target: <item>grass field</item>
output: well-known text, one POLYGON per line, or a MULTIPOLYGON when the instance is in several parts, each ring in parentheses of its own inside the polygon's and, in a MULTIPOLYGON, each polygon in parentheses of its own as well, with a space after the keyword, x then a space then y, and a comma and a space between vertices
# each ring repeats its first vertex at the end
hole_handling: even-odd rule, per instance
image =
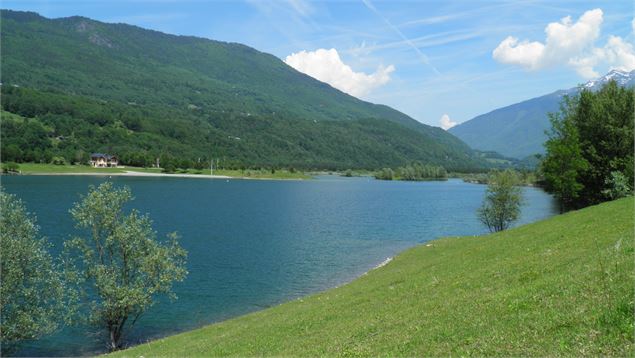
POLYGON ((156 173, 161 173, 160 169, 131 167, 117 168, 97 168, 87 165, 59 165, 49 164, 27 163, 19 163, 19 169, 22 174, 45 174, 50 173, 54 174, 73 173, 122 173, 128 171, 132 171, 156 173))
MULTIPOLYGON (((71 174, 84 173, 122 173, 129 171, 148 173, 162 173, 161 169, 153 168, 130 167, 110 168, 96 168, 86 165, 60 165, 48 164, 26 163, 19 163, 19 169, 22 174, 62 174, 67 173, 71 174)), ((290 172, 286 170, 278 170, 273 173, 267 170, 214 170, 214 175, 219 175, 239 178, 274 179, 307 179, 311 177, 301 172, 290 172)), ((188 174, 210 174, 209 170, 201 170, 189 169, 187 170, 180 170, 175 173, 188 174)))
POLYGON ((634 199, 627 198, 563 215, 493 235, 440 239, 403 252, 387 265, 375 270, 347 285, 234 319, 117 352, 115 356, 433 356, 462 355, 537 356, 567 355, 578 356, 633 356, 634 254, 634 199))

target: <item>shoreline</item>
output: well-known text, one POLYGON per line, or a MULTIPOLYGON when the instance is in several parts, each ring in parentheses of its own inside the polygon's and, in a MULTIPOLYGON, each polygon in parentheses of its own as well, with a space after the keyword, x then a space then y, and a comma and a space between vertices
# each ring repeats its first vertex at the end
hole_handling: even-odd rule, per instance
POLYGON ((90 172, 68 173, 50 173, 45 172, 35 173, 29 173, 17 174, 24 176, 97 176, 128 176, 151 177, 176 177, 218 179, 224 179, 237 178, 235 177, 216 175, 195 174, 179 173, 172 174, 164 173, 154 173, 131 171, 126 171, 122 172, 90 172))
POLYGON ((119 176, 142 177, 192 178, 203 179, 234 179, 257 180, 296 180, 300 181, 307 179, 295 178, 269 178, 265 177, 261 178, 253 177, 247 177, 243 176, 239 177, 220 175, 193 174, 183 173, 176 173, 172 174, 166 173, 155 173, 131 171, 126 171, 122 172, 92 172, 70 173, 50 173, 45 172, 33 173, 26 173, 14 174, 21 176, 119 176))
MULTIPOLYGON (((411 247, 406 248, 396 253, 392 256, 387 257, 381 262, 377 264, 368 270, 353 278, 337 285, 324 288, 314 292, 306 294, 300 297, 289 299, 270 306, 264 306, 256 310, 230 317, 224 319, 203 324, 194 328, 187 329, 183 331, 175 332, 165 335, 158 335, 132 345, 126 348, 112 352, 108 352, 96 353, 94 356, 104 357, 126 351, 133 348, 163 340, 172 337, 203 329, 210 326, 220 324, 237 319, 255 314, 277 307, 294 302, 301 302, 314 296, 324 294, 336 289, 349 285, 375 271, 383 268, 393 261, 397 257, 420 246, 430 247, 434 246, 428 242, 423 243, 418 243, 411 247)), ((429 241, 437 241, 445 237, 439 237, 429 241)))
MULTIPOLYGON (((447 344, 447 330, 462 335, 455 340, 457 344, 481 340, 489 351, 511 356, 529 352, 544 352, 557 355, 563 352, 559 337, 550 341, 551 332, 547 331, 528 341, 536 331, 531 327, 552 322, 555 317, 578 323, 567 327, 572 336, 588 338, 589 323, 583 320, 596 307, 605 283, 600 279, 578 279, 580 275, 595 278, 584 262, 594 254, 598 238, 580 223, 600 224, 612 229, 600 238, 602 247, 610 249, 632 230, 633 197, 551 217, 498 233, 479 235, 479 241, 467 236, 437 238, 408 248, 385 260, 366 274, 340 286, 198 328, 156 339, 106 355, 115 357, 216 355, 263 356, 305 355, 310 356, 338 356, 349 347, 359 348, 358 337, 365 339, 363 355, 436 355, 465 353, 463 345, 456 350, 447 344), (537 308, 527 307, 529 325, 518 325, 517 312, 508 310, 519 302, 531 301, 538 294, 546 300, 536 303, 537 308), (497 321, 505 314, 508 319, 494 329, 482 330, 489 321, 497 321), (595 292, 581 301, 566 292, 595 292), (527 272, 539 272, 531 286, 523 278, 527 272), (457 323, 457 316, 472 325, 469 332, 457 323), (395 346, 395 336, 416 346, 395 346), (556 268, 561 264, 575 262, 566 273, 556 268), (585 308, 567 310, 568 316, 562 316, 563 299, 566 307, 585 308), (491 340, 491 336, 504 337, 505 341, 491 340), (561 254, 550 254, 556 246, 561 254), (554 269, 544 271, 545 263, 554 269), (608 222, 607 218, 617 218, 615 222, 608 222), (245 348, 245 341, 254 344, 245 348), (480 299, 487 292, 487 300, 480 299)), ((622 341, 603 341, 598 343, 583 339, 581 349, 606 348, 619 353, 623 347, 629 348, 630 342, 618 332, 614 335, 622 341)), ((628 252, 625 248, 615 257, 620 271, 631 267, 628 252)), ((622 277, 609 286, 620 293, 629 293, 628 277, 622 277)), ((612 322, 601 324, 592 317, 590 323, 594 329, 611 326, 612 322)), ((625 312, 620 322, 628 321, 629 315, 625 312)), ((601 312, 614 312, 612 305, 601 312)))
POLYGON ((360 277, 366 275, 370 272, 372 271, 383 267, 390 263, 392 260, 393 262, 394 257, 399 255, 402 252, 409 249, 410 248, 408 248, 404 250, 399 252, 393 256, 388 257, 380 263, 374 266, 374 267, 367 271, 363 273, 360 277))

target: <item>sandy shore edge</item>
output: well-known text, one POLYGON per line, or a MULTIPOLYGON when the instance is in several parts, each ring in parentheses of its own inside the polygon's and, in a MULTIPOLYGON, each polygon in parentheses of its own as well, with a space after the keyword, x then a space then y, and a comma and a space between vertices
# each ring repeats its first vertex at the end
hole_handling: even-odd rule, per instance
POLYGON ((235 177, 216 175, 192 174, 183 174, 151 173, 131 171, 127 171, 123 172, 96 172, 74 173, 26 173, 20 175, 31 175, 54 176, 132 176, 155 177, 175 177, 196 178, 219 179, 226 179, 235 178, 235 177))
POLYGON ((130 171, 126 171, 124 172, 96 172, 74 173, 30 173, 18 174, 21 175, 50 176, 122 176, 145 177, 156 177, 179 178, 215 179, 234 179, 257 180, 303 180, 305 179, 293 178, 266 178, 244 177, 238 177, 218 175, 194 174, 174 173, 176 174, 160 173, 153 173, 130 171))

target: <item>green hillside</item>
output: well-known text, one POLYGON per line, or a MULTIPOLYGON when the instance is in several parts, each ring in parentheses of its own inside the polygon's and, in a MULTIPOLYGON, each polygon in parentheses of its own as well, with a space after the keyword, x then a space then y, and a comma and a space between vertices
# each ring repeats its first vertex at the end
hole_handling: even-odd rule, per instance
POLYGON ((449 132, 460 138, 473 148, 485 151, 494 151, 513 158, 522 159, 532 155, 545 153, 543 145, 547 138, 545 132, 551 128, 548 113, 557 112, 563 95, 565 91, 559 91, 554 93, 507 106, 476 117, 451 128, 449 132))
POLYGON ((634 356, 634 225, 633 221, 635 200, 631 197, 562 215, 543 221, 488 236, 440 239, 408 250, 383 267, 375 270, 347 285, 272 308, 118 352, 114 356, 445 356, 451 355, 550 356, 559 355, 582 356, 634 356))
POLYGON ((484 164, 467 145, 439 128, 427 126, 391 108, 362 101, 292 69, 279 59, 243 45, 185 36, 175 36, 123 24, 108 24, 80 17, 48 19, 34 13, 3 10, 1 14, 3 82, 3 110, 33 119, 30 125, 50 138, 63 138, 63 142, 35 148, 21 146, 18 140, 24 129, 18 128, 3 136, 3 150, 12 143, 23 157, 17 160, 46 160, 49 155, 62 155, 71 160, 82 155, 77 152, 102 151, 114 152, 125 160, 148 161, 162 154, 195 162, 210 157, 224 158, 227 166, 294 166, 310 168, 372 168, 401 165, 415 160, 459 170, 480 167, 484 164), (134 155, 144 158, 128 158, 134 155))

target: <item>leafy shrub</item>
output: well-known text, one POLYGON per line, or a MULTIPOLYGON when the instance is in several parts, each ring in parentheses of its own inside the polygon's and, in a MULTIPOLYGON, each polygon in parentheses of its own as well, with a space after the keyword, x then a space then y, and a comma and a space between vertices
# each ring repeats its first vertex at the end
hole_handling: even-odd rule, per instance
POLYGON ((5 173, 18 173, 19 171, 19 166, 17 163, 13 162, 2 163, 2 171, 5 173))
POLYGON ((604 181, 607 189, 603 190, 603 194, 607 197, 612 200, 628 196, 634 191, 625 175, 621 172, 617 171, 614 171, 609 174, 611 175, 604 181))
POLYGON ((375 173, 375 178, 381 180, 393 180, 394 176, 394 171, 390 168, 382 168, 381 170, 375 173))
POLYGON ((58 165, 66 165, 66 163, 67 163, 65 158, 60 156, 56 156, 52 158, 51 163, 51 164, 58 165))

